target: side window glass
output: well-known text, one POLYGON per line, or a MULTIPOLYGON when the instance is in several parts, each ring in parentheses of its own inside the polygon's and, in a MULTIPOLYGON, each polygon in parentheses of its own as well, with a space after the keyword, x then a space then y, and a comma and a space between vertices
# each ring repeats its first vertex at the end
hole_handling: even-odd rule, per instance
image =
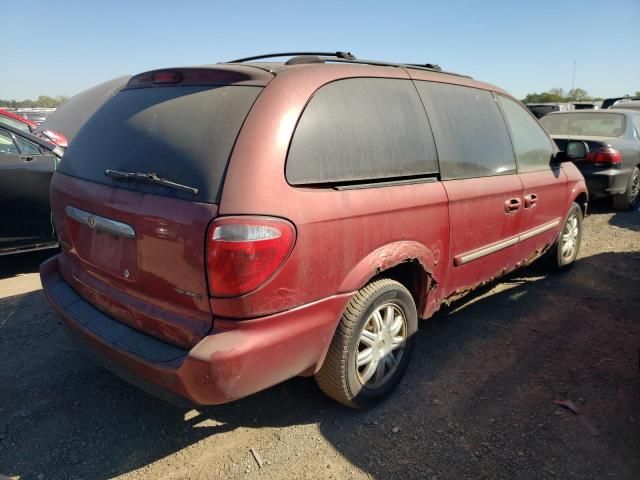
POLYGON ((442 178, 449 179, 491 176, 516 173, 516 165, 507 127, 491 92, 479 89, 456 85, 423 81, 416 81, 416 86, 425 106, 435 135, 442 178))
POLYGON ((41 152, 37 145, 18 136, 16 136, 16 142, 22 154, 33 155, 37 155, 41 154, 41 152))
POLYGON ((0 115, 0 124, 3 123, 5 124, 21 130, 30 133, 29 125, 25 123, 3 115, 0 115))
POLYGON ((550 169, 550 162, 553 152, 551 141, 546 133, 524 108, 514 101, 505 97, 498 95, 498 101, 504 113, 510 129, 519 171, 523 172, 550 169))
POLYGON ((3 130, 0 130, 0 154, 13 154, 17 155, 19 153, 17 148, 13 141, 12 136, 7 132, 3 130))
POLYGON ((295 185, 367 181, 433 174, 438 172, 436 150, 430 126, 420 99, 411 81, 398 79, 356 78, 336 81, 322 87, 313 96, 302 114, 292 139, 286 165, 286 178, 290 184, 295 185))

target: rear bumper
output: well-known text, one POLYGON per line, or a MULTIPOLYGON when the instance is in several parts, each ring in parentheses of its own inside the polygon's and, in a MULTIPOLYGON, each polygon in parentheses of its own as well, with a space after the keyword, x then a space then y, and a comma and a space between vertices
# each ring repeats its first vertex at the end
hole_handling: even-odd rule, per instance
POLYGON ((41 265, 40 273, 44 291, 48 300, 63 320, 72 338, 108 369, 142 389, 173 403, 220 404, 241 398, 301 374, 311 374, 317 371, 323 360, 342 312, 352 294, 347 294, 331 297, 282 313, 257 319, 239 321, 215 320, 213 331, 190 350, 184 350, 137 331, 104 314, 82 298, 59 276, 57 255, 41 265))
POLYGON ((579 168, 584 177, 590 196, 596 198, 625 193, 632 170, 627 168, 616 169, 612 168, 605 169, 585 166, 579 168))

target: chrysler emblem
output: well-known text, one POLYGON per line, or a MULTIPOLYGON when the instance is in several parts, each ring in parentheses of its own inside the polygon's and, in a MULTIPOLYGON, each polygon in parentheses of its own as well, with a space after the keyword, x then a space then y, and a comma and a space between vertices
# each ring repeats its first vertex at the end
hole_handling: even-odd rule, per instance
POLYGON ((93 216, 89 216, 87 222, 88 220, 88 223, 89 227, 94 228, 96 225, 96 221, 94 217, 93 216))

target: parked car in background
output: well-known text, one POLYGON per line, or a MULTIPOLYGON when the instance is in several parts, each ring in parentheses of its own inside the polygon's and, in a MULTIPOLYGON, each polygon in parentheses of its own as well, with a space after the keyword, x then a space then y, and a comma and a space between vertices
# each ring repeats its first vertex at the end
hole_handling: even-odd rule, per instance
POLYGON ((554 112, 560 111, 564 111, 568 110, 568 105, 561 103, 531 103, 524 105, 537 117, 535 118, 540 118, 549 113, 554 112))
POLYGON ((618 102, 622 101, 633 100, 640 100, 640 97, 636 96, 628 96, 626 97, 617 97, 609 98, 605 99, 602 103, 601 109, 607 109, 618 102))
POLYGON ((39 125, 41 123, 56 109, 52 108, 46 108, 41 109, 37 108, 31 108, 27 109, 16 109, 15 113, 39 125))
POLYGON ((62 252, 40 266, 44 292, 72 335, 108 368, 152 393, 202 404, 218 404, 238 399, 298 375, 315 376, 321 389, 339 402, 357 409, 372 406, 390 394, 403 376, 413 350, 418 318, 428 318, 439 308, 479 286, 543 255, 554 269, 570 267, 579 251, 587 193, 584 179, 573 163, 564 161, 585 146, 573 141, 571 153, 560 152, 530 112, 500 88, 434 68, 357 60, 349 53, 296 55, 285 63, 250 62, 264 56, 208 66, 157 70, 136 75, 97 109, 75 136, 51 183, 51 201, 62 252))
POLYGON ((61 148, 23 130, 4 124, 0 125, 0 255, 58 247, 52 222, 49 198, 49 186, 52 175, 63 152, 61 148))
POLYGON ((599 109, 600 107, 600 102, 570 102, 570 110, 588 110, 599 109))
POLYGON ((623 100, 625 101, 621 101, 617 102, 610 107, 610 109, 619 109, 636 110, 640 110, 640 100, 623 100))
POLYGON ((594 198, 609 196, 613 198, 614 208, 623 210, 640 208, 640 111, 611 108, 607 110, 552 113, 542 118, 541 123, 551 135, 560 150, 566 150, 567 141, 583 141, 589 148, 584 158, 575 159, 575 163, 585 177, 590 195, 594 198))
POLYGON ((13 127, 28 133, 32 133, 37 127, 37 124, 25 118, 10 111, 0 109, 0 124, 9 125, 13 127))
POLYGON ((40 129, 37 124, 15 113, 0 109, 0 124, 8 125, 28 133, 31 133, 43 139, 54 143, 62 148, 66 148, 68 144, 67 138, 62 134, 57 131, 48 128, 40 129))

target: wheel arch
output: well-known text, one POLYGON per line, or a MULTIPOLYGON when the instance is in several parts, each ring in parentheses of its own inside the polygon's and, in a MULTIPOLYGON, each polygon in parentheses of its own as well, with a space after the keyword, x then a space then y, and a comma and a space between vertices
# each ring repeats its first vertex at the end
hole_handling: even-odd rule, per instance
POLYGON ((440 261, 439 254, 433 252, 423 244, 413 241, 400 241, 385 245, 373 251, 359 262, 349 273, 345 278, 340 287, 340 292, 357 291, 373 280, 380 278, 388 278, 398 281, 408 289, 414 299, 419 316, 425 309, 427 304, 427 293, 439 283, 436 272, 436 267, 440 261))
POLYGON ((586 191, 582 191, 575 197, 573 201, 579 205, 582 211, 583 216, 585 216, 587 212, 588 199, 588 195, 586 191))

